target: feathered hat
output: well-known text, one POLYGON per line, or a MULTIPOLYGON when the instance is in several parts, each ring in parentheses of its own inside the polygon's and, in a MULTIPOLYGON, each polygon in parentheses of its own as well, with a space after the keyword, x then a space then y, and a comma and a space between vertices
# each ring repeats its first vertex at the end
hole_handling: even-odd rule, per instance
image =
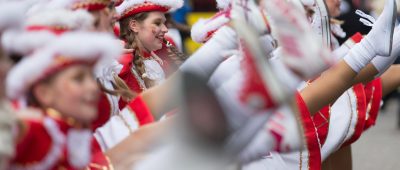
POLYGON ((183 1, 181 0, 124 0, 121 5, 119 5, 116 9, 120 19, 121 19, 143 12, 156 11, 167 12, 171 10, 177 9, 183 6, 183 1))
POLYGON ((6 31, 1 38, 1 43, 4 49, 8 53, 17 54, 25 56, 42 47, 53 40, 59 35, 66 32, 71 31, 88 30, 92 28, 94 20, 92 16, 88 12, 84 10, 80 10, 74 11, 63 9, 57 10, 49 10, 33 14, 28 17, 22 29, 17 29, 6 31))
POLYGON ((14 27, 20 27, 22 24, 25 18, 25 11, 27 11, 32 4, 33 3, 21 1, 8 1, 6 2, 0 2, 0 32, 2 32, 6 30, 7 29, 14 27))
MULTIPOLYGON (((6 88, 7 96, 11 99, 19 99, 25 97, 28 89, 41 80, 58 72, 69 66, 76 64, 88 64, 92 65, 97 63, 113 60, 120 56, 122 50, 122 46, 115 42, 115 39, 111 35, 102 33, 72 32, 63 34, 59 38, 40 50, 36 51, 32 55, 25 58, 10 70, 6 80, 6 88)), ((94 66, 96 67, 101 67, 100 64, 94 66)))

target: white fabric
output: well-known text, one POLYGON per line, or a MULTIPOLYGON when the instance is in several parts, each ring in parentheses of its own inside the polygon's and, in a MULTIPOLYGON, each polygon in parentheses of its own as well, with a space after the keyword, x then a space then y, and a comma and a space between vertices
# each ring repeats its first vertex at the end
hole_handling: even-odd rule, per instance
POLYGON ((271 66, 273 69, 275 73, 279 74, 280 75, 276 77, 282 82, 284 82, 285 86, 290 87, 288 88, 295 91, 302 81, 299 77, 294 74, 293 73, 286 65, 285 66, 282 60, 281 62, 280 51, 281 51, 278 47, 278 49, 274 51, 274 57, 270 59, 271 66))
MULTIPOLYGON (((347 107, 347 113, 351 114, 350 125, 349 123, 349 128, 347 131, 346 136, 344 140, 341 144, 345 143, 346 142, 352 138, 355 132, 358 121, 359 116, 358 107, 358 102, 356 94, 353 88, 350 89, 346 91, 348 97, 349 103, 347 107)), ((362 98, 361 100, 363 100, 362 98)))
POLYGON ((243 170, 261 170, 259 169, 268 170, 285 170, 300 169, 305 170, 309 169, 309 163, 308 156, 309 154, 307 150, 303 150, 302 152, 298 152, 300 151, 285 154, 281 154, 276 152, 272 152, 267 156, 257 161, 255 161, 243 167, 243 170))
POLYGON ((240 70, 240 67, 241 57, 237 55, 232 55, 234 56, 230 57, 221 63, 217 68, 210 78, 208 83, 211 88, 215 89, 219 88, 222 84, 228 81, 234 74, 237 70, 240 70))
POLYGON ((239 100, 239 95, 242 84, 244 84, 244 76, 242 71, 240 70, 236 70, 238 71, 232 72, 232 76, 224 83, 219 86, 219 88, 215 89, 214 89, 221 106, 225 113, 229 114, 229 116, 227 116, 228 121, 232 129, 236 129, 243 125, 248 116, 252 114, 251 113, 239 100))
POLYGON ((150 2, 154 4, 166 7, 170 8, 168 9, 170 10, 174 10, 182 7, 183 5, 183 0, 124 0, 120 5, 116 7, 116 10, 119 15, 120 15, 131 8, 135 6, 137 6, 144 3, 145 2, 150 2))
POLYGON ((352 47, 348 48, 350 47, 344 44, 342 45, 338 48, 336 48, 333 52, 333 57, 335 58, 335 62, 337 63, 343 59, 348 53, 351 48, 352 47))
POLYGON ((353 69, 353 71, 357 72, 357 73, 363 68, 376 56, 376 52, 373 49, 373 44, 372 44, 365 39, 363 39, 360 43, 356 44, 353 48, 351 48, 348 54, 343 58, 346 63, 353 69))
POLYGON ((395 23, 396 11, 396 7, 395 9, 396 4, 395 0, 386 0, 384 10, 378 19, 374 24, 373 28, 363 40, 352 48, 350 52, 351 55, 346 56, 344 59, 349 66, 356 72, 358 72, 364 67, 377 55, 385 56, 389 56, 391 52, 392 44, 392 34, 394 27, 395 23))
POLYGON ((224 59, 221 55, 221 52, 234 49, 237 49, 237 45, 236 34, 231 28, 224 26, 217 31, 212 38, 199 49, 181 65, 180 70, 185 71, 192 72, 205 77, 210 77, 215 70, 218 66, 224 59))
POLYGON ((50 146, 50 150, 49 151, 42 160, 43 161, 27 166, 15 165, 11 165, 10 169, 15 170, 38 170, 49 169, 55 166, 64 153, 63 154, 63 149, 65 145, 66 141, 66 138, 64 134, 60 130, 58 124, 52 119, 47 117, 43 119, 43 124, 52 141, 52 146, 50 146))
MULTIPOLYGON (((194 24, 193 25, 191 29, 191 37, 195 42, 202 43, 206 42, 210 37, 207 37, 208 33, 213 32, 217 30, 226 24, 230 21, 230 18, 227 17, 227 15, 218 13, 215 15, 220 15, 218 16, 207 19, 203 19, 201 18, 194 24)), ((227 13, 229 12, 224 11, 227 13)))
POLYGON ((60 56, 70 60, 78 60, 91 62, 102 61, 107 61, 111 62, 122 54, 122 46, 115 42, 114 38, 111 35, 102 33, 74 32, 64 34, 48 46, 36 52, 30 56, 24 59, 11 69, 6 79, 6 92, 8 97, 12 99, 18 99, 24 96, 31 85, 44 76, 48 70, 55 66, 60 56))
POLYGON ((223 10, 227 9, 230 5, 231 4, 231 0, 216 0, 217 4, 217 6, 219 9, 223 9, 223 10))
POLYGON ((35 51, 34 50, 38 49, 47 45, 56 38, 56 35, 48 31, 37 31, 33 32, 25 31, 21 32, 21 31, 10 30, 5 32, 1 38, 1 42, 4 49, 7 53, 14 53, 22 55, 28 55, 35 51))
MULTIPOLYGON (((289 165, 288 167, 282 158, 278 153, 274 152, 272 152, 267 156, 263 157, 263 158, 246 165, 245 165, 241 168, 244 170, 287 170, 291 169, 289 165)), ((299 169, 297 164, 297 167, 293 169, 299 169)))
POLYGON ((242 1, 233 3, 231 11, 230 16, 233 20, 240 20, 244 21, 254 29, 259 35, 263 35, 269 33, 270 33, 269 27, 267 25, 266 21, 267 19, 262 9, 252 0, 245 0, 247 1, 242 1))
POLYGON ((12 28, 16 28, 21 27, 25 17, 24 12, 28 9, 32 2, 33 1, 7 1, 5 2, 0 2, 0 32, 2 32, 7 29, 12 28))
POLYGON ((375 57, 371 62, 374 66, 379 72, 375 77, 378 77, 384 73, 394 62, 400 54, 400 28, 398 27, 397 27, 394 32, 393 43, 392 48, 392 52, 390 56, 389 57, 385 57, 379 56, 375 57))
POLYGON ((144 77, 145 77, 156 82, 156 85, 160 84, 161 82, 165 80, 165 74, 162 68, 158 62, 152 59, 148 59, 150 60, 144 60, 143 62, 145 70, 145 73, 141 76, 144 77))
POLYGON ((168 144, 159 148, 152 153, 143 160, 134 165, 135 166, 130 169, 135 170, 189 170, 211 170, 226 169, 228 162, 225 158, 226 155, 224 155, 218 152, 208 148, 196 148, 196 146, 191 146, 181 142, 177 142, 173 143, 169 142, 168 144))
POLYGON ((92 154, 91 152, 92 134, 91 130, 87 129, 79 130, 81 129, 72 129, 68 130, 67 138, 68 160, 74 168, 78 168, 79 169, 84 168, 90 163, 92 154))
POLYGON ((351 90, 348 90, 338 98, 332 106, 330 111, 329 128, 327 137, 325 142, 321 149, 321 157, 323 161, 331 154, 338 149, 346 137, 350 128, 351 120, 353 116, 351 112, 356 108, 350 106, 355 103, 350 100, 355 100, 351 90))
MULTIPOLYGON (((331 39, 330 41, 331 36, 330 23, 330 18, 324 2, 324 0, 317 0, 315 6, 308 6, 313 9, 314 13, 312 17, 311 26, 315 33, 317 33, 318 41, 319 42, 321 42, 321 46, 330 48, 331 39)), ((315 1, 313 0, 308 0, 311 1, 315 1)))
POLYGON ((243 163, 248 163, 259 159, 266 156, 274 149, 278 149, 282 152, 289 152, 298 151, 303 145, 301 134, 297 120, 293 112, 289 106, 285 105, 280 107, 265 124, 265 127, 259 131, 255 138, 253 138, 252 142, 244 149, 240 155, 240 161, 243 163), (276 139, 274 135, 280 135, 281 138, 276 139))
POLYGON ((182 38, 180 34, 178 29, 173 28, 169 28, 167 34, 166 32, 166 36, 168 36, 172 38, 174 44, 175 42, 176 46, 180 52, 183 52, 182 38))
POLYGON ((133 132, 139 128, 139 123, 135 116, 135 112, 134 114, 128 107, 126 107, 118 114, 120 115, 114 115, 110 118, 108 122, 101 127, 96 129, 94 135, 100 146, 103 151, 106 151, 114 146, 119 143, 133 132))
POLYGON ((265 53, 266 55, 267 53, 268 57, 272 57, 271 53, 275 50, 276 50, 276 49, 278 45, 276 40, 269 34, 265 34, 260 37, 260 42, 262 46, 265 53))
POLYGON ((344 32, 344 31, 341 27, 341 25, 337 24, 331 24, 331 29, 333 34, 341 38, 345 38, 346 36, 346 32, 344 32))
POLYGON ((44 10, 46 11, 41 10, 36 13, 31 14, 28 18, 25 24, 25 27, 34 26, 60 27, 64 27, 69 30, 88 30, 93 28, 93 25, 95 20, 93 16, 86 10, 82 10, 82 9, 74 11, 69 10, 65 9, 55 9, 51 10, 44 10))
POLYGON ((318 75, 333 64, 333 60, 328 49, 321 47, 321 42, 315 41, 315 33, 312 32, 309 22, 305 16, 291 4, 280 0, 265 1, 264 7, 271 17, 271 22, 274 27, 272 28, 273 32, 279 43, 282 48, 282 61, 291 69, 296 71, 302 78, 311 79, 318 75), (293 9, 286 13, 287 9, 293 9))

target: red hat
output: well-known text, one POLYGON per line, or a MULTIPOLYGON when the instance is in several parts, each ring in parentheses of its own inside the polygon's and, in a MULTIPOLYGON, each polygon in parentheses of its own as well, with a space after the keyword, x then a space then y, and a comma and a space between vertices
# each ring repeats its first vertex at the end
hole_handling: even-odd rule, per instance
POLYGON ((116 43, 114 37, 104 33, 74 32, 70 32, 62 35, 43 48, 36 51, 30 56, 25 58, 10 70, 6 80, 6 88, 7 96, 11 99, 18 99, 24 97, 30 87, 40 81, 44 78, 54 74, 73 64, 79 64, 83 63, 92 65, 95 64, 96 73, 102 69, 102 65, 116 59, 121 55, 122 47, 120 44, 116 43))
POLYGON ((93 16, 84 10, 79 10, 73 11, 65 9, 54 9, 52 10, 46 10, 36 13, 35 13, 28 17, 24 26, 26 30, 33 31, 43 30, 52 32, 56 34, 60 34, 67 31, 86 30, 93 28, 94 19, 93 16))
POLYGON ((121 19, 143 12, 157 11, 166 12, 182 7, 184 1, 180 0, 124 0, 122 4, 117 7, 116 8, 118 15, 119 13, 120 19, 121 19))
POLYGON ((111 0, 76 0, 73 2, 72 9, 85 9, 91 11, 104 9, 105 8, 110 4, 111 0))
POLYGON ((9 30, 5 32, 1 38, 1 44, 6 52, 11 53, 16 53, 22 55, 28 55, 38 49, 44 46, 56 38, 56 36, 71 31, 84 30, 88 30, 92 28, 94 20, 92 16, 88 12, 84 10, 71 11, 71 10, 60 9, 58 10, 47 10, 32 14, 26 20, 24 24, 24 29, 19 30, 9 30))

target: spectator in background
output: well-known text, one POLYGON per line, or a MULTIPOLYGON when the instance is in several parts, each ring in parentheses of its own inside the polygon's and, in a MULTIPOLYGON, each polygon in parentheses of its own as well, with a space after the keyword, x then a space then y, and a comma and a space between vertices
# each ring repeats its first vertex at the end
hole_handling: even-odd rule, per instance
POLYGON ((189 0, 184 0, 184 5, 180 8, 176 10, 176 11, 172 13, 172 18, 178 23, 183 24, 187 24, 186 19, 187 15, 192 11, 191 5, 191 1, 189 0))
POLYGON ((341 45, 341 43, 342 43, 357 32, 359 32, 362 34, 367 34, 371 28, 364 25, 360 22, 359 23, 359 19, 360 17, 354 12, 358 9, 363 11, 367 14, 371 12, 371 4, 370 0, 343 0, 340 7, 341 11, 341 14, 337 19, 344 21, 344 22, 341 26, 343 29, 347 34, 345 38, 343 38, 337 37, 341 45))

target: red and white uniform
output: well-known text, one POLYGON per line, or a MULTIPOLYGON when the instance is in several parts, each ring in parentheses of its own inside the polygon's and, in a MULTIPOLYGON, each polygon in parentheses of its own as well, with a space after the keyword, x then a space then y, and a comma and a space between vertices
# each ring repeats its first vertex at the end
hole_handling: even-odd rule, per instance
POLYGON ((62 168, 69 169, 80 169, 88 167, 90 169, 98 169, 99 167, 107 169, 112 169, 109 160, 102 153, 97 141, 92 137, 90 129, 77 129, 67 123, 67 121, 55 116, 45 116, 38 120, 23 120, 24 124, 26 128, 22 131, 21 136, 17 143, 16 150, 16 154, 10 165, 10 169, 58 169, 62 168))

